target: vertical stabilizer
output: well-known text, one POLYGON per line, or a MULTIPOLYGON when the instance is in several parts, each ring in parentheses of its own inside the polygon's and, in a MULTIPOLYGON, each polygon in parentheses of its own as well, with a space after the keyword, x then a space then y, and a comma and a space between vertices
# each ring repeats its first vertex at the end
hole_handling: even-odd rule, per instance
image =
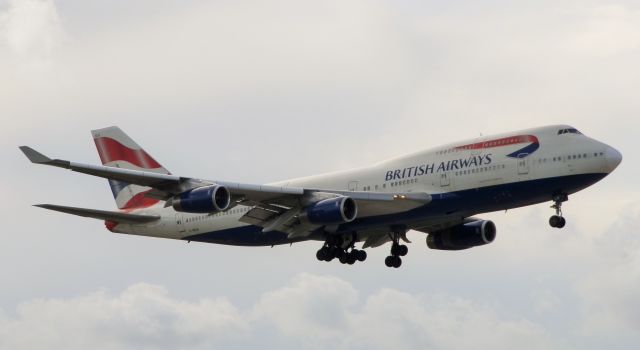
MULTIPOLYGON (((164 174, 170 174, 168 170, 161 165, 118 127, 114 126, 91 131, 101 160, 103 165, 113 167, 159 173, 164 174)), ((160 201, 144 196, 152 188, 130 184, 122 181, 108 180, 118 208, 124 210, 148 207, 156 204, 160 201)))

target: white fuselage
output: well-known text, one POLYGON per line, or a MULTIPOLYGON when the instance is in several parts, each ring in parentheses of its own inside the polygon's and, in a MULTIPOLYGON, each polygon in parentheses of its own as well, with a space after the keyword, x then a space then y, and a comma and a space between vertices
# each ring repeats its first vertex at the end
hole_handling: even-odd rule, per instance
MULTIPOLYGON (((315 188, 351 191, 365 191, 390 193, 425 192, 432 195, 455 194, 471 196, 476 192, 487 198, 470 197, 454 210, 444 210, 441 216, 454 211, 460 215, 467 216, 489 211, 518 207, 550 200, 555 187, 570 194, 590 185, 612 171, 620 163, 620 153, 608 145, 580 134, 569 126, 557 125, 483 137, 454 143, 388 160, 368 167, 283 181, 271 185, 288 187, 315 188)), ((138 225, 118 225, 116 232, 176 239, 188 239, 193 236, 220 231, 231 232, 249 226, 237 220, 252 208, 239 205, 226 212, 211 214, 198 214, 178 213, 171 207, 156 206, 134 211, 134 213, 160 215, 162 220, 148 224, 138 225)), ((420 210, 407 223, 408 228, 424 225, 429 219, 428 215, 421 217, 420 210)), ((260 228, 256 227, 255 234, 260 234, 260 228)), ((226 244, 235 244, 227 239, 226 244)))

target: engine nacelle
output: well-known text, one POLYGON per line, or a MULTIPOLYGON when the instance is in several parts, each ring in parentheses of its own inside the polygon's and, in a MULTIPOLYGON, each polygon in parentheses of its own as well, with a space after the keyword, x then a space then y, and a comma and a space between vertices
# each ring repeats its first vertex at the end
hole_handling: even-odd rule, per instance
POLYGON ((427 236, 426 242, 429 248, 441 250, 461 250, 483 245, 493 242, 496 236, 496 226, 492 221, 486 220, 477 220, 449 228, 444 230, 431 233, 427 236))
POLYGON ((212 213, 226 210, 229 206, 231 202, 231 196, 229 190, 223 186, 213 185, 215 186, 210 186, 202 187, 186 191, 174 197, 172 201, 173 209, 179 212, 194 213, 212 213))
POLYGON ((321 200, 312 204, 306 208, 306 218, 313 224, 328 225, 345 223, 353 221, 357 215, 357 204, 352 198, 344 196, 321 200))

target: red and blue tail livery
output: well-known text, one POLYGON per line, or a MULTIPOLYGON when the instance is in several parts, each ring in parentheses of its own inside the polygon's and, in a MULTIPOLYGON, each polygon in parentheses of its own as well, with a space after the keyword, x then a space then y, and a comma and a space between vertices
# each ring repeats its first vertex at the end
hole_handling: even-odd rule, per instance
MULTIPOLYGON (((103 165, 111 167, 158 173, 161 174, 170 174, 168 170, 163 167, 133 140, 116 126, 91 131, 100 158, 103 165)), ((128 210, 153 206, 160 201, 144 196, 152 189, 149 187, 136 185, 123 181, 109 179, 109 184, 119 209, 128 210)))
POLYGON ((328 262, 334 260, 350 265, 367 259, 366 249, 390 244, 390 253, 384 260, 386 266, 398 268, 408 251, 407 231, 412 230, 424 235, 426 247, 439 250, 461 250, 487 245, 496 239, 497 227, 492 221, 481 219, 477 215, 552 201, 554 211, 548 222, 552 228, 563 228, 567 223, 560 209, 569 196, 594 184, 613 172, 623 159, 617 150, 566 125, 551 125, 457 142, 408 154, 361 168, 286 180, 267 184, 251 184, 229 181, 200 179, 173 175, 116 126, 93 131, 93 136, 103 165, 92 165, 50 158, 26 146, 19 147, 32 163, 54 166, 108 179, 119 211, 98 210, 47 204, 38 207, 70 214, 104 220, 108 230, 119 233, 238 246, 269 246, 307 241, 323 242, 315 254, 318 260, 328 262))

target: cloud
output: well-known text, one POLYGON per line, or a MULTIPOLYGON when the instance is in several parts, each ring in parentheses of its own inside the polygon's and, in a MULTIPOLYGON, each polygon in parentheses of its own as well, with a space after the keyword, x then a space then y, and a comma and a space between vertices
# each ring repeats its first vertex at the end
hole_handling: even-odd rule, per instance
POLYGON ((640 240, 637 234, 637 229, 640 225, 640 202, 635 202, 619 214, 619 220, 601 235, 597 237, 594 255, 598 261, 591 270, 576 286, 577 294, 581 296, 585 305, 585 316, 583 320, 583 332, 603 336, 613 333, 617 333, 619 337, 637 338, 637 331, 640 327, 640 302, 637 297, 640 293, 640 240))
POLYGON ((50 348, 83 349, 89 347, 100 349, 144 349, 207 348, 218 345, 257 344, 268 347, 269 343, 287 344, 304 349, 319 348, 382 349, 396 348, 467 349, 471 346, 496 349, 509 349, 516 347, 527 349, 549 348, 551 344, 543 328, 525 319, 510 319, 499 314, 490 305, 448 296, 415 296, 392 289, 381 289, 363 299, 351 284, 335 277, 301 274, 284 286, 265 293, 251 309, 241 312, 224 298, 203 299, 193 302, 171 297, 165 288, 142 283, 131 286, 118 295, 110 295, 103 291, 80 297, 65 299, 40 299, 20 304, 14 317, 6 314, 0 316, 0 349, 35 349, 50 348))
POLYGON ((13 0, 0 9, 0 152, 8 165, 3 177, 2 223, 0 273, 3 277, 0 301, 6 312, 0 316, 0 348, 156 348, 257 347, 266 344, 290 348, 524 348, 606 348, 589 342, 598 336, 614 349, 638 344, 639 315, 637 209, 630 203, 637 195, 637 149, 640 21, 637 6, 630 1, 543 1, 527 4, 504 1, 471 2, 315 1, 181 2, 171 6, 148 0, 110 2, 13 0), (105 181, 52 169, 31 167, 15 146, 30 143, 52 156, 87 162, 98 162, 88 130, 118 123, 173 171, 182 175, 257 183, 367 164, 403 153, 476 135, 557 122, 573 124, 590 135, 622 149, 626 161, 608 179, 575 196, 563 207, 570 222, 563 232, 547 229, 548 205, 483 215, 499 224, 499 237, 495 244, 459 253, 428 251, 420 233, 401 271, 386 271, 382 263, 387 248, 372 251, 368 262, 350 269, 336 264, 318 264, 313 257, 318 242, 271 249, 251 249, 193 244, 102 234, 103 224, 29 208, 33 202, 50 201, 106 209, 114 204, 105 181), (47 296, 80 294, 106 286, 112 290, 54 300, 47 296), (221 297, 194 299, 211 290, 221 297), (143 277, 154 284, 129 285, 143 277), (243 261, 229 269, 226 262, 243 261))
POLYGON ((0 12, 0 37, 9 52, 14 55, 17 60, 40 61, 47 59, 59 42, 62 32, 59 17, 53 0, 10 0, 5 11, 0 12))
POLYGON ((194 348, 211 346, 223 340, 238 338, 246 331, 246 325, 235 308, 225 299, 205 299, 195 302, 188 302, 172 299, 163 287, 145 284, 137 284, 128 288, 118 295, 112 297, 103 291, 72 299, 40 299, 25 303, 18 307, 15 317, 4 316, 0 318, 0 349, 41 349, 50 348, 83 349, 89 348, 104 349, 168 348, 194 348))

